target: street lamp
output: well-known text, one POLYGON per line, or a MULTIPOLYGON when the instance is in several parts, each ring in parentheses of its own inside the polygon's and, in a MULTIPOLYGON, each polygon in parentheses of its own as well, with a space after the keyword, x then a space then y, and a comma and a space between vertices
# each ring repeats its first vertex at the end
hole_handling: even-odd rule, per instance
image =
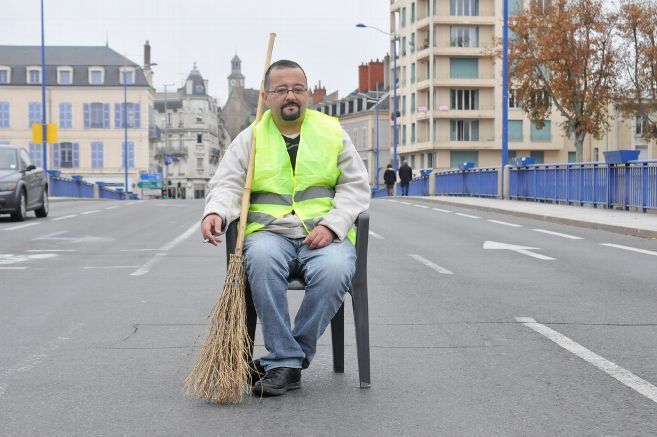
POLYGON ((168 144, 169 140, 168 133, 168 115, 167 100, 168 102, 167 87, 176 85, 173 83, 163 84, 164 90, 164 122, 165 144, 165 148, 162 154, 162 180, 163 188, 167 190, 168 195, 168 187, 165 180, 166 174, 166 168, 165 170, 166 162, 166 153, 168 150, 168 144))
MULTIPOLYGON (((508 0, 503 0, 503 42, 502 91, 503 96, 502 115, 502 173, 508 163, 508 78, 508 27, 509 21, 508 12, 508 0)), ((501 197, 504 198, 504 176, 501 179, 501 197)))
MULTIPOLYGON (((393 167, 397 172, 397 143, 398 139, 397 130, 397 71, 396 67, 397 49, 396 22, 393 29, 393 167)), ((373 26, 366 25, 362 23, 354 25, 359 28, 368 28, 373 29, 386 35, 390 36, 390 33, 373 26)), ((377 181, 378 183, 378 176, 377 181)))
POLYGON ((373 99, 365 94, 366 101, 371 102, 375 102, 375 148, 376 166, 375 173, 376 171, 375 182, 375 189, 378 190, 379 188, 379 133, 379 117, 378 113, 380 100, 379 92, 377 89, 376 99, 373 99))

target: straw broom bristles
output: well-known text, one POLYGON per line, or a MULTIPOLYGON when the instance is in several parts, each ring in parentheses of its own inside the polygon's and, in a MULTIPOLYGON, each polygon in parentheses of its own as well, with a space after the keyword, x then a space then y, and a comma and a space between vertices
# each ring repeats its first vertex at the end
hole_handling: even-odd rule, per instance
POLYGON ((244 393, 250 389, 250 372, 246 357, 250 355, 251 343, 246 324, 246 310, 245 301, 246 277, 243 256, 231 254, 224 288, 219 301, 215 306, 210 316, 209 330, 202 347, 197 362, 185 381, 186 392, 195 397, 204 398, 211 402, 226 403, 237 403, 242 401, 244 393))

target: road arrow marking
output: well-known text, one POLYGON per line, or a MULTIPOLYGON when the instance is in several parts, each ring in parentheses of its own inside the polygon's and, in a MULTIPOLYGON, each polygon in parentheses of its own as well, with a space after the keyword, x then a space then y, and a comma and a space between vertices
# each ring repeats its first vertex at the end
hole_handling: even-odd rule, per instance
POLYGON ((442 274, 445 274, 450 275, 454 273, 445 268, 441 266, 435 264, 423 257, 419 255, 415 254, 409 254, 410 257, 430 268, 442 274))
POLYGON ((540 248, 522 246, 503 243, 491 241, 485 241, 483 245, 483 249, 502 250, 509 250, 525 255, 539 259, 544 260, 555 260, 555 258, 550 257, 543 255, 531 252, 531 250, 540 250, 540 248))

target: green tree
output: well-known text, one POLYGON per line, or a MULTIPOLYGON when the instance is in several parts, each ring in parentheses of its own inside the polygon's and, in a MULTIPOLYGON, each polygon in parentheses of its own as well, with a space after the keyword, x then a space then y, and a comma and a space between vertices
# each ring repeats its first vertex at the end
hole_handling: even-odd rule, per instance
POLYGON ((564 0, 542 1, 531 0, 528 8, 510 19, 509 27, 513 34, 509 46, 510 83, 523 109, 540 129, 543 125, 543 121, 549 118, 552 104, 564 118, 561 127, 566 134, 574 134, 577 160, 582 162, 584 138, 589 134, 599 139, 608 125, 608 107, 613 98, 617 80, 615 68, 617 52, 613 42, 617 17, 614 12, 606 11, 602 0, 564 0))

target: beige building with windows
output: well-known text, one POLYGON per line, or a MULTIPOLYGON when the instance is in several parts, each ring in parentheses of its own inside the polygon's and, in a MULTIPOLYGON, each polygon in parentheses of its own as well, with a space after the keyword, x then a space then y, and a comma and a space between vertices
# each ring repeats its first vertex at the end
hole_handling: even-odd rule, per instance
MULTIPOLYGON (((503 0, 391 0, 390 13, 391 53, 394 53, 393 34, 397 33, 398 152, 402 161, 406 159, 414 169, 429 168, 443 169, 452 168, 465 161, 475 162, 477 166, 499 166, 501 161, 502 117, 502 80, 501 61, 494 58, 491 49, 502 34, 503 16, 503 0)), ((553 106, 552 115, 540 130, 519 107, 511 91, 509 106, 509 157, 534 156, 537 162, 571 162, 575 160, 575 150, 573 140, 564 135, 560 125, 562 118, 553 106)), ((635 121, 618 119, 612 107, 610 113, 610 128, 601 140, 587 139, 584 152, 584 160, 604 159, 601 151, 608 150, 638 148, 646 158, 656 158, 657 152, 654 145, 647 144, 633 133, 639 129, 635 121)), ((511 1, 512 13, 521 3, 511 1)))
MULTIPOLYGON (((127 138, 129 191, 135 191, 140 172, 149 170, 149 126, 153 121, 150 113, 153 103, 150 63, 150 47, 147 41, 144 50, 144 68, 106 46, 95 47, 77 46, 46 47, 46 108, 47 122, 58 124, 58 143, 47 145, 48 170, 59 170, 63 176, 80 175, 90 182, 103 181, 109 187, 124 188, 125 169, 123 156, 124 150, 124 110, 127 118, 127 138), (124 98, 124 80, 127 93, 127 99, 124 98)), ((27 149, 38 166, 43 166, 42 144, 32 144, 31 125, 41 123, 42 100, 41 95, 41 50, 39 46, 0 46, 0 141, 20 145, 27 149)))

